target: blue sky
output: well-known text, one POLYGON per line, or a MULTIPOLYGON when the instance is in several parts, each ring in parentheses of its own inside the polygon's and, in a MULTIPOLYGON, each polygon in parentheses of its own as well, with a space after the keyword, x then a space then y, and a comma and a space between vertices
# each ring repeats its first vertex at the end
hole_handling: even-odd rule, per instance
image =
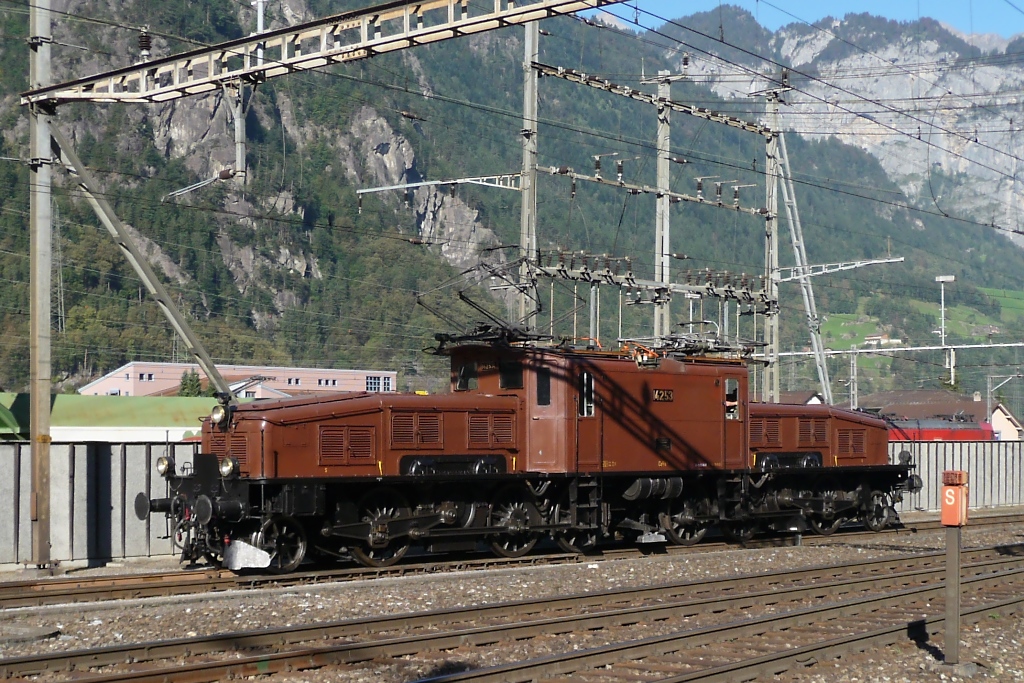
MULTIPOLYGON (((1024 0, 862 0, 858 1, 838 0, 742 0, 725 0, 724 4, 738 5, 748 10, 767 28, 774 30, 797 19, 812 22, 829 15, 841 17, 849 12, 866 12, 892 19, 907 21, 926 16, 951 25, 966 33, 994 33, 1007 37, 1024 32, 1024 0)), ((607 8, 616 14, 633 13, 629 8, 636 2, 641 8, 666 18, 674 18, 700 11, 707 11, 719 8, 719 0, 629 0, 618 7, 607 8)), ((645 23, 651 21, 649 17, 640 19, 645 23)))

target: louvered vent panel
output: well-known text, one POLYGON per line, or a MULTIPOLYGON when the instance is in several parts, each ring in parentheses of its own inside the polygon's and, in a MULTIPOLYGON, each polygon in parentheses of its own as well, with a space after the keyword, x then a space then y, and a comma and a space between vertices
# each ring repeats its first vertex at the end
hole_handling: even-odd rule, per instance
POLYGON ((418 431, 420 444, 441 444, 440 414, 421 414, 419 417, 418 431))
POLYGON ((799 443, 810 443, 812 439, 812 435, 813 431, 812 426, 812 421, 809 419, 800 418, 799 421, 799 443))
POLYGON ((862 430, 856 430, 852 432, 852 452, 855 454, 862 455, 866 453, 866 433, 862 430))
POLYGON ((373 430, 368 428, 350 428, 348 436, 349 438, 349 463, 372 462, 374 459, 373 447, 374 443, 373 436, 373 430))
POLYGON ((501 445, 509 445, 514 444, 514 427, 513 416, 509 415, 495 415, 493 419, 493 431, 494 443, 501 445))
POLYGON ((838 454, 850 454, 852 451, 852 430, 846 429, 838 430, 838 454))
POLYGON ((488 446, 490 441, 489 434, 489 416, 485 415, 469 415, 469 444, 479 446, 488 446))
POLYGON ((767 444, 778 444, 780 441, 780 436, 779 419, 767 419, 765 426, 765 439, 767 444))
POLYGON ((226 435, 222 432, 214 432, 210 434, 210 452, 220 457, 223 457, 227 455, 227 448, 226 435))
POLYGON ((230 455, 234 457, 238 462, 241 469, 244 469, 247 463, 247 437, 244 435, 232 434, 230 438, 230 455))
POLYGON ((394 415, 392 419, 392 443, 396 445, 415 445, 416 441, 415 436, 415 415, 407 414, 409 415, 394 415))
POLYGON ((828 442, 828 423, 826 419, 815 419, 813 422, 813 439, 815 443, 823 444, 828 442))
POLYGON ((762 444, 764 440, 764 419, 752 419, 749 424, 750 436, 750 442, 752 445, 757 444, 762 444))
POLYGON ((321 428, 320 433, 320 464, 325 465, 342 465, 346 464, 345 442, 345 428, 336 426, 326 426, 321 428))

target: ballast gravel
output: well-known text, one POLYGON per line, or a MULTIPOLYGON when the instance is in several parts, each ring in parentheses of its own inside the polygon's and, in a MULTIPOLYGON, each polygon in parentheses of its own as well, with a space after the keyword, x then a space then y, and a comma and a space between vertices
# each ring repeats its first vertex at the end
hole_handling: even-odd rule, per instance
MULTIPOLYGON (((851 538, 833 537, 828 544, 764 549, 729 549, 623 559, 382 579, 298 588, 274 589, 9 610, 0 613, 0 633, 40 629, 59 631, 58 637, 26 642, 0 640, 0 658, 55 651, 77 650, 127 642, 136 642, 340 620, 642 586, 682 580, 698 580, 784 570, 892 556, 910 551, 944 551, 944 530, 851 538)), ((824 662, 768 680, 801 682, 948 681, 969 680, 1024 681, 1024 618, 994 616, 977 625, 963 626, 960 667, 951 667, 940 662, 943 642, 905 643, 885 649, 824 662)), ((411 681, 443 673, 496 664, 468 650, 430 653, 412 658, 374 662, 356 667, 334 667, 273 677, 274 682, 301 681, 361 683, 411 681)), ((501 659, 509 661, 587 647, 586 636, 558 636, 514 643, 505 649, 501 659)), ((1024 542, 1024 529, 1013 526, 965 528, 964 548, 1024 542)))

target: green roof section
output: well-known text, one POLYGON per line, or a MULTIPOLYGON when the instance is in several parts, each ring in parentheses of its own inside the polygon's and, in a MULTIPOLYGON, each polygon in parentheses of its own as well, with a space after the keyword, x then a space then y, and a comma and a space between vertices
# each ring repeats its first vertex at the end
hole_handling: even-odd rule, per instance
MULTIPOLYGON (((200 429, 200 419, 208 415, 218 401, 212 397, 145 397, 95 396, 71 394, 51 395, 51 427, 144 427, 200 429)), ((27 438, 29 431, 30 398, 28 394, 0 392, 0 439, 27 438)))

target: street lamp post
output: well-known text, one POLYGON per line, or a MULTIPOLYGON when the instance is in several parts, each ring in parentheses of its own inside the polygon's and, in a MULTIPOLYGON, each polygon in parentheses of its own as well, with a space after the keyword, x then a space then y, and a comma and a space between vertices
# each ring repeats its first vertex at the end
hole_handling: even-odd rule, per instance
POLYGON ((941 344, 945 358, 946 364, 950 369, 950 384, 955 384, 955 351, 946 350, 944 303, 944 289, 946 282, 955 282, 955 276, 951 275, 935 276, 935 281, 940 283, 941 292, 940 307, 940 326, 941 344))
POLYGON ((940 283, 941 291, 940 316, 941 344, 945 348, 945 328, 944 305, 944 289, 945 283, 955 281, 955 276, 949 275, 945 275, 943 276, 936 276, 935 281, 940 283))

